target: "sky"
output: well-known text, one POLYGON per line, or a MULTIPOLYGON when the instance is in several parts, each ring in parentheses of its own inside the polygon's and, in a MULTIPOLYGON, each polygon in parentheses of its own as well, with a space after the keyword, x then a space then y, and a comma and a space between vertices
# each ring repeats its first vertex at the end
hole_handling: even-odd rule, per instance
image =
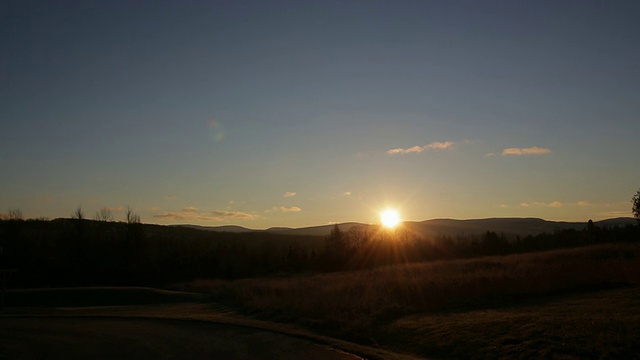
POLYGON ((257 229, 279 226, 300 227, 352 221, 375 223, 380 209, 397 208, 404 220, 417 221, 438 218, 538 217, 550 220, 583 221, 631 215, 631 198, 640 187, 640 117, 640 2, 631 1, 44 1, 5 1, 0 4, 0 215, 17 208, 28 218, 69 217, 80 206, 89 219, 103 207, 111 210, 116 220, 123 220, 127 205, 146 223, 218 225, 234 224, 257 229))

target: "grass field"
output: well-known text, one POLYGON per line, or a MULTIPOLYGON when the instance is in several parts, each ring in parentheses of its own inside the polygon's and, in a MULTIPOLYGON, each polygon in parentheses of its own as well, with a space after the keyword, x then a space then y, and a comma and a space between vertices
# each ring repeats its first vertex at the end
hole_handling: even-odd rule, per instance
POLYGON ((368 270, 299 276, 241 280, 231 282, 202 280, 188 284, 187 290, 211 293, 217 299, 247 314, 269 320, 296 324, 320 333, 360 343, 431 358, 521 358, 540 357, 563 358, 633 358, 640 343, 640 250, 638 244, 609 244, 599 246, 497 257, 401 265, 368 270))

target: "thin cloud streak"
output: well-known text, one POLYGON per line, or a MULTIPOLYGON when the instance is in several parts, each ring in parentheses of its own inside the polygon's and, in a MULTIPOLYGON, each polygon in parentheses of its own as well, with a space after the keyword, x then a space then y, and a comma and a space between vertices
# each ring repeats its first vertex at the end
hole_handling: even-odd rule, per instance
POLYGON ((395 155, 399 154, 402 155, 414 153, 421 153, 427 150, 444 150, 454 148, 452 147, 456 144, 450 140, 445 142, 435 142, 422 146, 415 146, 407 148, 397 148, 388 150, 387 154, 391 155, 395 155))
POLYGON ((533 155, 542 155, 549 154, 552 152, 550 148, 536 147, 530 147, 528 148, 505 148, 502 152, 502 156, 512 156, 533 155))
POLYGON ((523 202, 518 205, 521 207, 529 207, 533 206, 544 207, 552 207, 556 208, 561 207, 565 204, 559 201, 554 201, 550 203, 540 202, 523 202))
POLYGON ((184 210, 191 208, 186 208, 181 212, 163 212, 153 215, 154 218, 173 220, 190 221, 194 220, 207 221, 213 221, 220 222, 229 219, 241 219, 252 220, 256 218, 257 216, 248 213, 233 211, 214 210, 207 213, 198 213, 194 211, 184 210))
POLYGON ((287 192, 282 196, 285 197, 291 197, 296 196, 297 193, 295 192, 287 192))
POLYGON ((209 213, 215 216, 224 218, 245 219, 253 219, 256 217, 253 215, 248 213, 237 211, 214 210, 209 213))
POLYGON ((161 212, 163 213, 154 214, 153 217, 156 218, 171 220, 192 221, 192 220, 211 221, 222 221, 225 219, 218 217, 209 216, 202 214, 195 213, 175 212, 161 212))
POLYGON ((288 212, 298 212, 302 211, 302 209, 296 206, 289 207, 281 206, 275 206, 271 209, 275 211, 288 212))

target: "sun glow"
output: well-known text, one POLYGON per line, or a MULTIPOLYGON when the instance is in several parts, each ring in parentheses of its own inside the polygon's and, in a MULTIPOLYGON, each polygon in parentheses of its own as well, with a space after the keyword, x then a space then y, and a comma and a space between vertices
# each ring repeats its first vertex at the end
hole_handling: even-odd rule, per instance
POLYGON ((381 222, 383 226, 390 229, 396 227, 400 222, 401 221, 400 216, 397 210, 391 209, 386 209, 379 214, 381 222))

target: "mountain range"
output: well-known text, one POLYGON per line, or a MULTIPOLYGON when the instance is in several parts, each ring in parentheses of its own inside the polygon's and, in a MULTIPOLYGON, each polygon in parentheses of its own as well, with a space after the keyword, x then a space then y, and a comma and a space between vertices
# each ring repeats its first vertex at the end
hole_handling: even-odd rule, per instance
MULTIPOLYGON (((488 218, 484 219, 457 220, 453 219, 437 219, 421 221, 406 221, 402 223, 402 227, 424 237, 445 236, 455 236, 478 235, 491 231, 498 233, 503 233, 508 236, 519 236, 536 235, 542 233, 552 233, 559 230, 572 229, 581 230, 587 227, 587 222, 565 222, 544 220, 539 218, 488 218)), ((336 224, 324 225, 299 228, 275 227, 263 230, 256 230, 234 225, 216 226, 187 225, 175 225, 209 231, 235 233, 262 232, 289 235, 301 235, 324 236, 328 235, 336 224)), ((593 223, 598 227, 609 227, 631 225, 636 224, 636 219, 627 217, 602 220, 593 223)), ((374 229, 380 226, 354 222, 337 224, 341 231, 348 231, 354 227, 363 229, 367 228, 374 229)))

